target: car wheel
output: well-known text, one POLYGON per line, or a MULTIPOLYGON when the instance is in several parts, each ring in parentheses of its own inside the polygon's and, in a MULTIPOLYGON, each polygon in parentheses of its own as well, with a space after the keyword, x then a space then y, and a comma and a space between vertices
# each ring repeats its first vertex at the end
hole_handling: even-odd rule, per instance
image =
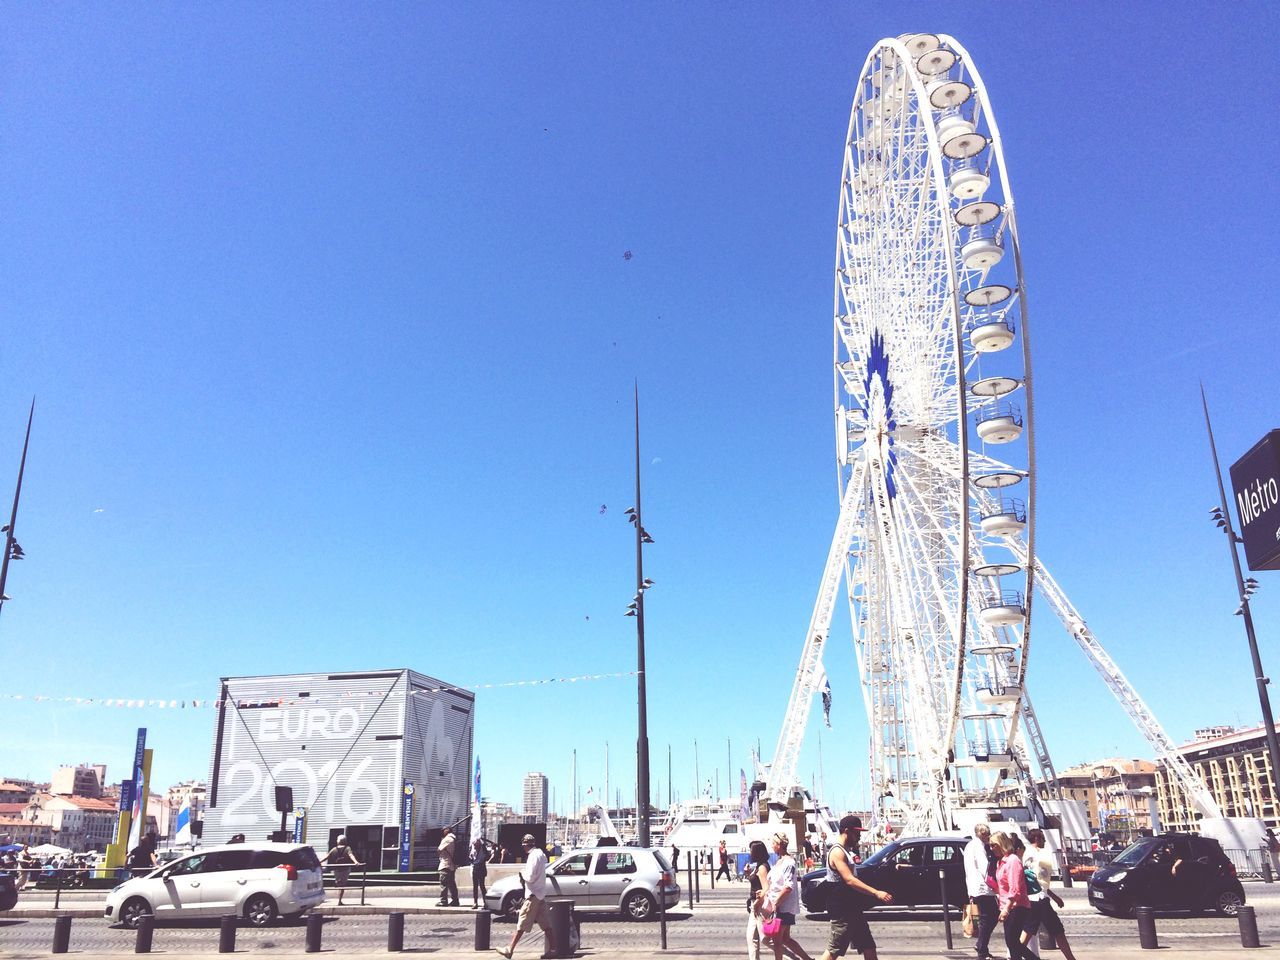
POLYGON ((514 891, 503 898, 500 912, 502 916, 514 919, 516 918, 523 903, 524 896, 519 891, 514 891))
POLYGON ((1222 916, 1232 917, 1237 916, 1240 907, 1244 901, 1242 894, 1234 889, 1225 889, 1218 893, 1213 902, 1214 909, 1222 916))
POLYGON ((255 894, 245 903, 244 914, 245 918, 256 927, 263 927, 275 920, 278 914, 278 909, 274 899, 265 894, 255 894))
POLYGON ((126 901, 122 906, 119 913, 119 920, 126 928, 135 929, 143 917, 153 916, 152 908, 146 900, 140 897, 133 897, 126 901))
POLYGON ((632 920, 645 921, 652 919, 656 905, 654 899, 647 893, 643 891, 633 891, 626 896, 622 904, 622 912, 625 917, 632 920))

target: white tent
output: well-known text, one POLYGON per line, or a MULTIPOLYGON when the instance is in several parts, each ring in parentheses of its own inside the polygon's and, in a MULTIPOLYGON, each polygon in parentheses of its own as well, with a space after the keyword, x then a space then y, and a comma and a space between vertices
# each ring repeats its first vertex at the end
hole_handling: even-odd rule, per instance
POLYGON ((50 843, 45 843, 28 849, 33 856, 44 858, 58 856, 66 856, 72 853, 70 849, 50 843))

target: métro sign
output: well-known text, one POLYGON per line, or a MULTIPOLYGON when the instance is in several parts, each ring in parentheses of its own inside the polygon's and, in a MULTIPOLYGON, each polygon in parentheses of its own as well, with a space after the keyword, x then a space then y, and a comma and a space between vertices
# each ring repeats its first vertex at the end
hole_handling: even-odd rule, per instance
POLYGON ((1240 532, 1249 568, 1254 571, 1280 569, 1280 429, 1273 429, 1231 467, 1230 471, 1240 532))

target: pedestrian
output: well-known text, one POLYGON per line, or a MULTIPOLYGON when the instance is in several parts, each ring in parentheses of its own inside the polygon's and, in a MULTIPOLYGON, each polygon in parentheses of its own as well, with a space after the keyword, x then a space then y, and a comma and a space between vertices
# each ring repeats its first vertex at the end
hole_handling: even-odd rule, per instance
POLYGON ((519 912, 516 928, 509 948, 498 948, 495 952, 509 960, 522 936, 531 930, 535 922, 542 929, 546 942, 546 953, 554 957, 556 950, 548 909, 545 903, 547 856, 538 846, 534 835, 526 834, 522 839, 522 846, 526 856, 525 865, 519 876, 525 891, 525 896, 519 912))
POLYGON ((749 884, 747 903, 748 918, 746 931, 748 954, 748 960, 760 960, 760 952, 762 937, 760 928, 761 916, 761 892, 768 887, 769 852, 763 841, 755 840, 749 844, 749 860, 742 874, 749 884))
POLYGON ((336 838, 335 846, 331 849, 320 859, 320 863, 328 863, 333 867, 334 875, 334 884, 338 891, 338 898, 337 905, 342 906, 345 890, 348 884, 350 867, 357 863, 354 853, 349 846, 345 835, 340 835, 336 838))
POLYGON ((153 831, 140 839, 139 844, 128 854, 128 865, 134 876, 140 876, 146 874, 159 865, 156 850, 158 839, 157 835, 153 831))
POLYGON ((799 908, 798 879, 795 861, 788 853, 789 838, 785 833, 779 832, 771 837, 771 847, 777 858, 769 874, 769 884, 766 892, 762 894, 763 914, 766 918, 775 917, 781 922, 779 930, 771 939, 775 960, 782 960, 785 951, 789 951, 801 960, 812 960, 811 956, 790 935, 799 908))
POLYGON ((877 960, 877 950, 875 941, 863 912, 868 896, 886 905, 893 902, 891 893, 870 886, 857 878, 855 871, 856 853, 862 830, 861 818, 848 814, 839 821, 840 842, 831 846, 826 858, 827 883, 843 885, 829 895, 827 910, 830 920, 829 940, 821 960, 831 960, 843 956, 851 946, 867 960, 877 960))
POLYGON ((1052 907, 1056 903, 1059 908, 1065 906, 1062 899, 1050 886, 1055 863, 1046 848, 1044 832, 1038 828, 1031 828, 1027 835, 1030 846, 1024 857, 1024 865, 1034 873, 1041 888, 1040 898, 1030 894, 1032 905, 1032 917, 1023 940, 1030 946, 1029 940, 1042 928, 1049 933, 1066 960, 1075 960, 1061 919, 1052 907))
POLYGON ((729 868, 729 862, 726 841, 720 840, 718 848, 719 867, 714 879, 720 879, 721 874, 727 882, 732 879, 729 868))
POLYGON ((997 893, 999 904, 999 918, 1004 926, 1004 938, 1010 960, 1035 960, 1035 955, 1023 944, 1021 936, 1030 916, 1030 904, 1023 863, 1014 851, 1014 838, 1006 832, 997 832, 991 835, 991 845, 1000 855, 997 871, 997 893))
POLYGON ((441 897, 436 906, 460 906, 456 881, 456 867, 455 854, 456 840, 452 826, 446 826, 438 848, 441 897))
POLYGON ((678 873, 679 869, 679 865, 680 849, 673 844, 672 847, 672 861, 673 871, 678 873))
POLYGON ((973 827, 973 837, 965 847, 963 854, 966 884, 970 910, 977 912, 975 948, 978 960, 991 960, 989 941, 997 920, 998 910, 995 887, 990 881, 991 871, 990 826, 982 821, 973 827))
POLYGON ((472 844, 471 855, 472 869, 473 909, 478 909, 483 902, 487 892, 486 884, 487 872, 487 867, 492 851, 488 842, 482 838, 478 838, 472 844))

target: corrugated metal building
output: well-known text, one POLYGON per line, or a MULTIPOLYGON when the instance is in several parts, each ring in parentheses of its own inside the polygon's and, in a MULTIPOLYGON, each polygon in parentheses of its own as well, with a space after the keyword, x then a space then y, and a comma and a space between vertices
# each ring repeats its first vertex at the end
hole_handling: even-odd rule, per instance
POLYGON ((282 825, 276 806, 276 786, 292 787, 294 811, 286 815, 285 828, 323 853, 339 834, 346 834, 358 857, 372 869, 431 869, 436 863, 436 843, 441 827, 458 822, 469 813, 474 694, 406 669, 367 672, 223 678, 215 730, 203 843, 223 843, 239 832, 251 839, 265 839, 282 825))

